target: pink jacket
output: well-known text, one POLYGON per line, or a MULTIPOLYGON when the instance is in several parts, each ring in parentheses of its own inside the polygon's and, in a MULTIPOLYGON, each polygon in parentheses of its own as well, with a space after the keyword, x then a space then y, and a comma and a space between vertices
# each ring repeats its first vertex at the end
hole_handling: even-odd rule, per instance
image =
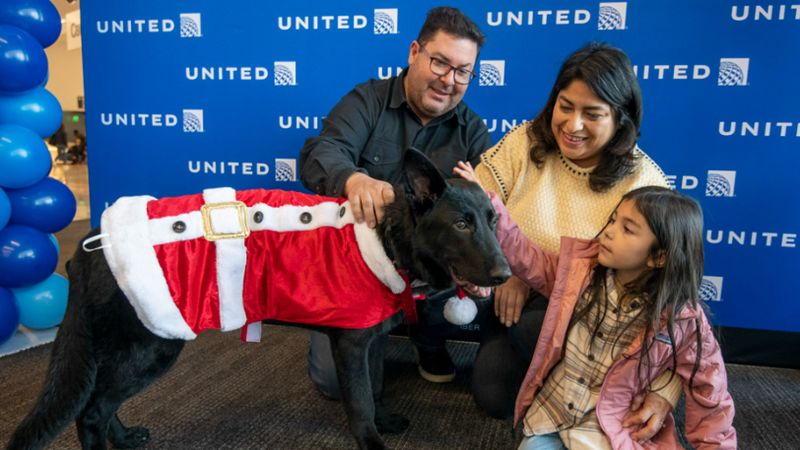
MULTIPOLYGON (((547 375, 562 357, 568 327, 575 306, 591 279, 593 270, 597 263, 598 245, 596 241, 562 237, 559 255, 547 253, 527 239, 512 220, 502 202, 492 195, 492 201, 499 215, 497 235, 513 273, 550 299, 545 318, 533 357, 517 398, 515 410, 515 425, 523 418, 547 375)), ((676 320, 674 334, 678 365, 676 375, 680 377, 684 385, 686 409, 685 418, 685 436, 696 449, 735 449, 737 440, 732 423, 734 415, 733 401, 727 389, 727 376, 719 347, 703 310, 686 307, 676 320), (699 326, 702 330, 702 360, 693 382, 693 396, 689 389, 688 381, 694 365, 697 348, 696 335, 699 326)), ((623 353, 631 358, 622 358, 613 364, 606 376, 596 406, 598 421, 614 449, 664 449, 681 448, 677 438, 674 419, 671 415, 667 417, 664 428, 643 446, 629 437, 630 430, 622 427, 623 418, 628 411, 634 395, 646 388, 636 375, 639 354, 644 336, 640 334, 623 353)), ((672 366, 671 348, 666 328, 661 328, 649 354, 651 366, 643 378, 652 380, 672 366)))

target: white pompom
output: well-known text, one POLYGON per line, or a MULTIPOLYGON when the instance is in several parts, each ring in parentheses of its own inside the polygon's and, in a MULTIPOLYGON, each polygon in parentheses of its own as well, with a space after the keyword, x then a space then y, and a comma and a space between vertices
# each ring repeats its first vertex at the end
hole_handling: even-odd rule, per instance
POLYGON ((460 298, 455 296, 448 299, 444 306, 443 314, 446 320, 451 323, 459 326, 471 323, 475 318, 477 314, 477 307, 474 301, 468 297, 460 298))

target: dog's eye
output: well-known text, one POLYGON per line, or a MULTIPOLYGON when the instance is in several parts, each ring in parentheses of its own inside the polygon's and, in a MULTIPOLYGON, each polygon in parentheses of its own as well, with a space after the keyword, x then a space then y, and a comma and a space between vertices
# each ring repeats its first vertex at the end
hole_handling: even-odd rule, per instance
POLYGON ((454 224, 455 228, 460 231, 465 231, 468 227, 468 226, 467 222, 463 219, 458 219, 454 224))
POLYGON ((492 229, 495 229, 498 221, 498 216, 492 211, 487 214, 487 217, 489 225, 492 229))

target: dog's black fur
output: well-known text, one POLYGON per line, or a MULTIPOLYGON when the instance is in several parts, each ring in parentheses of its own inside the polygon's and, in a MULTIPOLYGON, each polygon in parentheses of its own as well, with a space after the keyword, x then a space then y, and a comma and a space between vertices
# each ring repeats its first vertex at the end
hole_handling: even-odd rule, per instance
MULTIPOLYGON (((124 427, 115 413, 124 401, 139 392, 170 369, 184 346, 184 341, 163 339, 154 335, 143 326, 132 307, 117 285, 101 251, 88 253, 79 248, 67 267, 70 280, 68 310, 54 343, 48 374, 36 404, 14 433, 8 449, 41 449, 75 418, 80 441, 84 449, 105 449, 108 441, 116 448, 134 448, 146 443, 150 435, 144 427, 124 427)), ((396 187, 397 200, 386 208, 384 221, 378 231, 388 255, 413 276, 426 281, 435 288, 452 287, 453 275, 478 285, 497 285, 511 275, 494 234, 495 213, 486 195, 477 185, 458 179, 446 181, 425 156, 410 149, 404 159, 405 185, 396 187)), ((396 316, 368 329, 323 328, 330 337, 344 404, 351 430, 360 448, 378 449, 386 447, 378 432, 400 432, 408 426, 407 418, 387 412, 381 401, 385 337, 396 321, 396 316)), ((100 233, 95 229, 89 236, 100 233)))

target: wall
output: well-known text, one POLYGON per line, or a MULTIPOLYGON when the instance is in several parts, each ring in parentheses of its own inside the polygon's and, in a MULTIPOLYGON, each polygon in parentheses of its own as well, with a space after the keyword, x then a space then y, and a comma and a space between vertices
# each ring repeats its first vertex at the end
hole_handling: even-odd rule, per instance
MULTIPOLYGON (((67 50, 67 33, 77 31, 72 27, 68 27, 62 21, 62 32, 57 41, 51 46, 45 49, 48 59, 50 76, 46 88, 58 98, 64 111, 83 111, 84 107, 78 105, 77 97, 84 96, 83 61, 81 48, 67 50)), ((78 3, 67 4, 64 0, 59 0, 54 2, 63 18, 65 14, 78 10, 78 3)))
MULTIPOLYGON (((726 326, 790 332, 800 332, 800 303, 792 281, 800 261, 797 239, 800 224, 795 169, 799 162, 800 124, 796 78, 798 66, 796 43, 800 41, 800 5, 768 2, 660 0, 619 2, 579 1, 462 2, 460 7, 482 27, 489 39, 479 58, 480 75, 470 87, 465 100, 486 119, 495 140, 516 124, 533 117, 543 104, 562 59, 590 40, 607 41, 626 50, 635 64, 646 104, 640 145, 661 165, 678 189, 702 202, 706 218, 706 274, 701 293, 711 306, 715 322, 726 326)), ((220 186, 298 189, 295 158, 306 137, 318 134, 322 119, 337 100, 360 81, 395 74, 405 65, 409 47, 433 2, 404 0, 374 6, 355 1, 272 2, 268 8, 258 1, 173 3, 150 0, 123 3, 86 0, 82 1, 83 42, 86 59, 87 119, 91 144, 90 172, 93 222, 97 223, 103 207, 123 195, 171 195, 200 192, 204 187, 220 186)))

